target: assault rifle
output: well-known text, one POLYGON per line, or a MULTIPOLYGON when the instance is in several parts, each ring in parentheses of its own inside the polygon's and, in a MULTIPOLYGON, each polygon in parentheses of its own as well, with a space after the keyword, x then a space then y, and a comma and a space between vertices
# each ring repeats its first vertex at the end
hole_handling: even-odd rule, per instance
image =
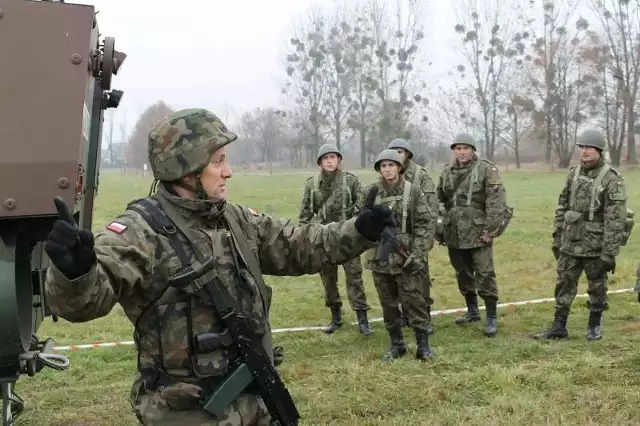
MULTIPOLYGON (((210 395, 204 405, 205 410, 218 416, 244 391, 251 385, 255 385, 271 416, 273 426, 297 426, 300 415, 290 394, 272 363, 263 345, 262 341, 253 330, 246 317, 219 278, 215 276, 204 285, 201 293, 206 304, 214 306, 219 316, 226 326, 229 334, 240 354, 241 362, 237 364, 235 371, 210 395)), ((213 257, 203 269, 213 268, 213 257)))

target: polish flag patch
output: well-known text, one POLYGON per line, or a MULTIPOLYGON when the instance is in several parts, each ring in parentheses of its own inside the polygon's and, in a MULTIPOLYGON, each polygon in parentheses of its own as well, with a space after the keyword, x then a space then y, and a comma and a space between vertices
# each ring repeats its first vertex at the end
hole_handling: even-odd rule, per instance
POLYGON ((115 221, 114 221, 105 227, 109 230, 116 233, 121 234, 127 229, 127 226, 115 221))
POLYGON ((260 214, 255 210, 251 208, 248 208, 248 209, 252 215, 257 216, 260 214))

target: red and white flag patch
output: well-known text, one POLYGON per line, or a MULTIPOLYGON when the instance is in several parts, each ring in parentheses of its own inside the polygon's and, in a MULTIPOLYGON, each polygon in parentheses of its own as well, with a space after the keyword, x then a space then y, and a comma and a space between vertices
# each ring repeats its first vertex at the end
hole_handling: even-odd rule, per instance
POLYGON ((114 221, 105 227, 109 230, 116 233, 121 234, 127 229, 127 226, 118 222, 114 221))
POLYGON ((259 216, 259 213, 255 210, 251 208, 248 208, 249 212, 253 215, 255 216, 259 216))

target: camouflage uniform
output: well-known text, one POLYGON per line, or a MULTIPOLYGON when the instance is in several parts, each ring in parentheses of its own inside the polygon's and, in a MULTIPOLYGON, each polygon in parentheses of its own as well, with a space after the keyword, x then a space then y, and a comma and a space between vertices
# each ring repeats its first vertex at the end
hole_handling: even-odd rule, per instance
MULTIPOLYGON (((373 185, 379 189, 376 202, 390 206, 395 220, 395 226, 399 227, 398 237, 409 247, 412 256, 408 259, 403 258, 400 254, 391 252, 387 265, 381 264, 379 256, 382 244, 365 253, 365 268, 371 270, 382 308, 384 322, 389 334, 391 342, 390 348, 384 355, 385 361, 400 357, 406 354, 402 331, 402 317, 398 307, 400 298, 410 325, 414 330, 417 346, 416 358, 421 359, 433 358, 428 341, 428 331, 430 324, 430 317, 428 313, 428 304, 423 295, 423 279, 425 259, 434 237, 435 219, 432 215, 425 194, 416 186, 405 180, 401 173, 399 180, 391 186, 381 177, 379 181, 367 187, 367 193, 373 185)), ((384 160, 396 161, 402 170, 401 156, 395 150, 384 150, 378 157, 373 167, 378 172, 380 163, 384 160)))
MULTIPOLYGON (((491 337, 497 333, 497 311, 498 291, 493 256, 493 241, 484 242, 480 239, 484 235, 494 238, 499 235, 503 221, 506 195, 497 166, 489 160, 481 158, 474 152, 473 157, 467 165, 461 165, 457 161, 445 167, 440 177, 437 189, 438 199, 442 205, 443 217, 443 234, 437 237, 448 247, 449 260, 456 272, 456 277, 460 293, 464 296, 468 310, 464 316, 456 319, 456 324, 466 324, 480 320, 476 291, 485 302, 486 314, 485 335, 491 337)), ((469 134, 459 134, 451 145, 451 150, 458 144, 470 145, 475 151, 475 141, 469 134)))
MULTIPOLYGON (((362 189, 359 179, 354 175, 338 167, 335 171, 329 172, 322 170, 316 175, 309 177, 306 181, 299 216, 299 225, 310 224, 315 215, 322 224, 344 220, 354 216, 354 207, 362 189)), ((360 332, 368 336, 372 334, 367 317, 367 312, 370 308, 367 301, 362 275, 363 270, 360 257, 358 256, 342 264, 345 273, 348 298, 352 309, 356 312, 360 332)), ((320 273, 325 292, 325 305, 330 308, 332 316, 331 323, 324 329, 325 333, 330 334, 342 326, 342 302, 338 286, 338 265, 327 265, 320 273)), ((325 144, 318 150, 317 163, 321 165, 322 157, 330 153, 336 153, 342 160, 342 155, 336 147, 330 144, 325 144)))
MULTIPOLYGON (((406 151, 405 161, 403 165, 404 169, 403 175, 404 179, 419 187, 425 194, 431 210, 430 215, 436 219, 438 210, 438 199, 436 193, 436 186, 425 168, 422 167, 412 160, 414 155, 410 148, 409 143, 403 139, 394 139, 388 144, 387 149, 402 149, 406 151)), ((428 251, 425 255, 425 278, 423 285, 424 298, 427 303, 429 316, 433 302, 431 295, 432 280, 430 276, 428 258, 428 251)), ((403 313, 403 318, 404 326, 408 326, 408 317, 403 313)), ((429 334, 434 333, 431 324, 428 330, 429 334)), ((432 243, 428 248, 429 252, 433 247, 432 243)))
POLYGON ((271 289, 264 282, 262 274, 297 276, 316 273, 328 264, 340 264, 374 246, 387 222, 385 210, 375 205, 356 218, 327 225, 294 226, 290 220, 279 220, 227 201, 209 201, 200 179, 200 171, 208 165, 212 153, 238 138, 216 116, 206 110, 190 109, 177 112, 161 120, 149 134, 149 160, 159 189, 153 196, 133 202, 93 240, 92 232, 68 225, 73 219, 57 220, 44 247, 53 263, 47 272, 45 287, 48 304, 62 317, 72 322, 84 322, 106 316, 118 302, 135 328, 138 372, 129 401, 142 424, 154 425, 270 425, 271 418, 260 396, 246 388, 219 418, 201 408, 200 401, 228 376, 240 355, 215 310, 205 304, 194 287, 203 285, 199 279, 179 288, 168 284, 169 277, 185 270, 185 263, 193 263, 193 269, 210 259, 215 259, 215 269, 206 275, 234 297, 271 357, 272 350, 270 321, 271 289), (168 183, 187 185, 179 180, 186 175, 196 175, 195 198, 179 197, 168 183), (205 331, 219 337, 207 351, 197 351, 194 338, 205 331), (159 234, 148 218, 158 219, 152 212, 162 211, 172 221, 159 234))
MULTIPOLYGON (((619 172, 607 165, 601 155, 597 162, 591 165, 583 164, 571 168, 564 187, 559 196, 555 213, 552 250, 557 261, 557 279, 555 289, 556 308, 554 322, 550 328, 534 335, 538 339, 568 338, 566 324, 572 303, 577 293, 579 277, 584 270, 587 279, 589 299, 586 304, 590 312, 586 336, 588 340, 601 340, 600 322, 603 311, 608 309, 607 292, 607 271, 615 271, 615 259, 623 243, 627 212, 627 198, 624 182, 619 172)), ((592 146, 601 153, 605 145, 605 139, 601 132, 594 130, 586 130, 578 137, 577 146, 592 146)))

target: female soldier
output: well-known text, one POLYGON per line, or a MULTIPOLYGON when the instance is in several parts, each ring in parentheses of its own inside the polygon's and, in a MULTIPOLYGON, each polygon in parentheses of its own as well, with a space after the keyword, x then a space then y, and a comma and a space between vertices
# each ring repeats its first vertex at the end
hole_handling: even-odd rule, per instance
MULTIPOLYGON (((406 355, 402 331, 402 317, 397 304, 401 302, 409 320, 409 326, 414 329, 417 347, 416 359, 431 359, 433 355, 428 343, 429 315, 423 293, 422 283, 425 261, 424 256, 434 237, 435 220, 432 215, 425 194, 417 187, 404 179, 402 157, 394 150, 386 149, 380 153, 373 167, 380 175, 379 181, 366 188, 364 194, 368 194, 372 186, 377 186, 378 192, 376 203, 387 205, 392 211, 398 238, 408 249, 408 253, 391 252, 388 259, 381 258, 382 246, 389 243, 382 239, 378 246, 365 253, 365 268, 371 270, 382 308, 384 322, 390 336, 391 346, 382 358, 387 361, 406 355)), ((362 204, 361 199, 357 205, 358 211, 362 204)))

